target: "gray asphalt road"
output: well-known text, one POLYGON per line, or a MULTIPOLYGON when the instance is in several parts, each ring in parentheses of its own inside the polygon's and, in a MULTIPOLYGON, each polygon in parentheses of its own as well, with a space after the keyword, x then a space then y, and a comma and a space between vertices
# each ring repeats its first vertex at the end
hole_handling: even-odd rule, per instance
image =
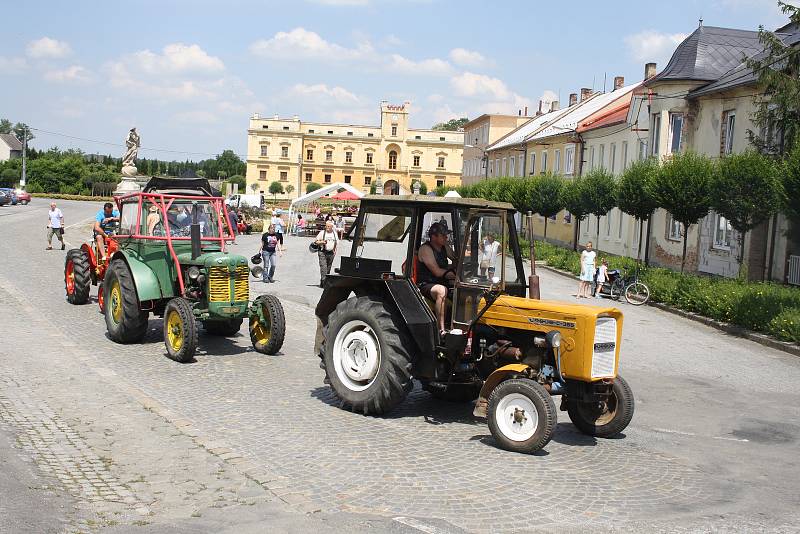
MULTIPOLYGON (((227 341, 203 335, 196 363, 180 366, 164 358, 160 323, 153 319, 144 345, 118 346, 107 340, 96 305, 72 307, 63 300, 63 253, 43 251, 44 201, 38 200, 27 209, 0 218, 0 296, 20 341, 14 350, 0 346, 0 395, 9 400, 0 406, 15 416, 0 420, 0 428, 18 438, 29 434, 22 420, 49 430, 43 448, 19 449, 34 461, 43 480, 70 468, 69 458, 79 454, 81 478, 57 478, 80 509, 79 526, 91 519, 110 529, 128 529, 143 522, 155 531, 175 527, 214 530, 266 524, 282 530, 323 527, 334 531, 396 528, 435 531, 621 530, 634 531, 796 531, 798 504, 798 463, 800 359, 651 308, 626 306, 621 369, 637 396, 637 411, 633 423, 619 440, 595 440, 577 433, 562 412, 556 437, 541 456, 514 455, 495 448, 485 424, 472 418, 469 406, 439 403, 417 389, 397 411, 384 418, 363 417, 338 409, 312 353, 314 323, 311 309, 320 294, 315 257, 307 252, 308 238, 289 238, 273 284, 251 283, 252 292, 270 291, 282 298, 287 316, 287 340, 281 355, 265 359, 252 352, 245 332, 227 341), (62 448, 51 463, 49 442, 62 448), (269 524, 270 510, 280 510, 280 518, 269 524), (256 466, 257 475, 242 466, 256 466)), ((542 273, 543 297, 571 299, 577 283, 557 275, 542 273)), ((86 220, 98 208, 88 204, 61 202, 69 226, 86 220)), ((243 236, 231 250, 250 256, 257 249, 258 236, 243 236)), ((67 230, 67 241, 77 245, 87 234, 80 224, 67 230)), ((30 502, 49 497, 34 491, 30 502)))

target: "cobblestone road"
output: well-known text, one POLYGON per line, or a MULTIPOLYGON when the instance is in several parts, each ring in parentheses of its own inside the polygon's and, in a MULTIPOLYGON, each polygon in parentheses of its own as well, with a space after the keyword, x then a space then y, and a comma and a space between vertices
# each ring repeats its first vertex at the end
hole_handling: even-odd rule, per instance
MULTIPOLYGON (((710 329, 654 309, 627 307, 622 369, 637 396, 637 414, 622 439, 598 440, 577 433, 563 412, 555 438, 543 454, 525 457, 496 449, 485 423, 472 419, 470 406, 437 402, 417 388, 397 411, 384 418, 363 417, 337 408, 312 352, 314 325, 312 309, 320 290, 312 286, 317 274, 303 238, 287 238, 288 251, 279 263, 276 284, 252 283, 253 292, 268 290, 282 298, 287 317, 287 340, 281 354, 270 358, 253 352, 245 332, 229 340, 202 336, 196 362, 182 366, 165 358, 159 321, 151 319, 147 340, 141 345, 121 346, 109 342, 97 305, 71 307, 63 299, 63 252, 45 252, 41 237, 44 212, 33 203, 28 211, 0 216, 0 301, 16 343, 0 347, 0 426, 16 434, 19 448, 81 504, 71 525, 116 528, 138 524, 216 530, 240 513, 250 526, 283 519, 293 528, 363 529, 367 528, 441 531, 631 530, 636 531, 751 530, 796 531, 800 469, 797 456, 800 359, 710 329), (237 511, 233 514, 214 515, 221 507, 237 511)), ((557 275, 543 274, 544 294, 568 298, 574 283, 557 275)), ((95 205, 61 202, 69 225, 92 215, 95 205)), ((257 236, 242 237, 233 250, 249 256, 257 247, 257 236)), ((76 245, 86 236, 79 226, 67 230, 67 240, 76 245)))

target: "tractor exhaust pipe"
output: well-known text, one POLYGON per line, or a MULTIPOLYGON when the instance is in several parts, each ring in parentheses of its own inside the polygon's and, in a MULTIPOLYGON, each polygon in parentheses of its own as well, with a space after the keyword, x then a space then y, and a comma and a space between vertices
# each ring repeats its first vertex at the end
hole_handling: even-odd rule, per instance
POLYGON ((530 249, 529 252, 531 264, 531 273, 528 278, 529 292, 529 299, 540 299, 540 291, 539 278, 536 273, 535 256, 535 247, 533 225, 533 215, 531 211, 528 211, 527 215, 528 229, 528 236, 530 249))
POLYGON ((199 208, 197 203, 195 200, 192 207, 192 222, 190 227, 191 247, 191 256, 193 260, 200 256, 201 252, 201 240, 200 225, 198 221, 198 212, 199 208))

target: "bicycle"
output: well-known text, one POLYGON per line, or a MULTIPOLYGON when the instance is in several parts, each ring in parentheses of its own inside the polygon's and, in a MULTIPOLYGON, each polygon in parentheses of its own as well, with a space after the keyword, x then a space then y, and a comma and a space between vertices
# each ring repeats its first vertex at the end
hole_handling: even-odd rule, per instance
POLYGON ((624 295, 625 299, 629 304, 637 306, 645 304, 649 299, 650 295, 650 291, 647 285, 640 280, 638 266, 631 277, 628 274, 626 269, 623 276, 619 276, 612 281, 610 291, 611 299, 618 300, 624 295))

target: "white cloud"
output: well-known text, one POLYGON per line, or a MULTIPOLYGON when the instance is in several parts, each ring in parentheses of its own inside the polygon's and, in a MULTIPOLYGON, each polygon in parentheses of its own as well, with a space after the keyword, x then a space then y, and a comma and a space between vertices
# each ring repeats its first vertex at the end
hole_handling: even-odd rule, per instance
POLYGON ((511 92, 502 80, 484 75, 467 72, 462 74, 451 78, 451 85, 455 93, 460 96, 471 97, 489 97, 493 99, 506 100, 512 96, 511 92))
POLYGON ((361 43, 355 48, 348 48, 325 40, 317 33, 299 27, 287 32, 278 32, 271 38, 266 40, 262 39, 251 44, 250 49, 251 53, 265 57, 279 58, 288 60, 299 57, 312 58, 323 58, 333 61, 348 60, 371 56, 374 52, 373 47, 367 42, 361 43))
POLYGON ((219 117, 213 113, 203 110, 195 110, 193 111, 179 112, 173 116, 175 120, 185 123, 192 124, 210 124, 218 122, 219 117))
POLYGON ((446 61, 439 59, 426 59, 418 61, 411 60, 397 54, 391 54, 388 69, 394 72, 398 72, 407 74, 426 75, 449 75, 453 69, 451 65, 446 61))
POLYGON ((485 57, 478 52, 469 50, 462 48, 456 48, 450 51, 449 58, 458 65, 473 67, 478 67, 488 65, 489 63, 485 57))
POLYGON ((28 43, 27 48, 27 56, 38 59, 55 59, 65 57, 71 53, 71 48, 68 43, 45 37, 40 38, 42 39, 35 40, 28 43))
POLYGON ((548 89, 544 91, 542 95, 538 99, 543 102, 542 107, 543 110, 549 109, 549 104, 550 104, 558 99, 558 95, 553 91, 548 89))
POLYGON ((439 123, 446 122, 452 119, 466 117, 470 114, 468 112, 463 110, 457 111, 453 110, 447 103, 445 105, 438 107, 433 111, 432 117, 434 123, 439 123))
POLYGON ((677 46, 687 37, 687 34, 681 33, 668 34, 652 30, 645 30, 638 33, 624 37, 624 40, 633 59, 639 62, 656 62, 660 64, 664 64, 672 54, 677 46))
POLYGON ((26 60, 23 58, 7 58, 0 55, 0 71, 6 74, 17 73, 27 69, 28 66, 26 60))
POLYGON ((307 85, 299 83, 293 86, 290 91, 295 94, 305 97, 328 97, 338 102, 356 102, 359 100, 356 95, 339 86, 329 87, 324 84, 307 85))
POLYGON ((48 70, 43 73, 43 77, 46 81, 62 83, 65 82, 70 83, 86 83, 91 81, 92 77, 91 73, 83 67, 78 65, 73 65, 63 69, 58 69, 48 70))
POLYGON ((208 73, 212 74, 224 71, 225 67, 223 62, 219 58, 208 55, 198 44, 188 45, 181 43, 173 43, 165 46, 160 54, 147 50, 136 52, 127 58, 129 64, 147 74, 160 75, 171 75, 183 73, 208 73))
POLYGON ((403 40, 397 36, 393 34, 387 34, 383 40, 383 44, 389 47, 396 47, 406 44, 403 40))

